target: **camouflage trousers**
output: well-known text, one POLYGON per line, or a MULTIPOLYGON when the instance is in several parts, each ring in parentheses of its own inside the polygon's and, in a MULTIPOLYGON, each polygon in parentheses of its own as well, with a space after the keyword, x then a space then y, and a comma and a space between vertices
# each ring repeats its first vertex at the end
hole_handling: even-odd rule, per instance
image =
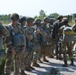
POLYGON ((68 51, 69 59, 72 60, 73 58, 73 50, 72 52, 73 47, 72 42, 64 42, 63 44, 62 42, 62 46, 63 58, 65 60, 67 60, 67 53, 68 51))
POLYGON ((24 54, 23 54, 20 52, 16 53, 16 54, 14 57, 11 53, 7 53, 6 60, 6 62, 4 70, 4 75, 10 75, 10 74, 12 70, 13 69, 14 69, 14 73, 16 73, 13 75, 19 75, 20 74, 19 69, 24 70, 25 68, 24 64, 25 66, 25 59, 24 54))
POLYGON ((4 68, 4 75, 10 75, 11 72, 14 67, 13 68, 13 64, 12 53, 8 52, 7 52, 6 56, 6 60, 4 68))
POLYGON ((40 47, 41 46, 37 45, 34 51, 33 58, 33 62, 37 62, 37 59, 40 58, 40 47))
POLYGON ((50 57, 54 55, 53 53, 54 49, 54 41, 50 41, 49 43, 41 46, 41 54, 44 56, 49 56, 50 57))
POLYGON ((29 67, 29 65, 30 67, 33 60, 33 55, 34 51, 29 51, 27 55, 25 55, 25 68, 29 67))
POLYGON ((24 54, 20 53, 22 52, 17 52, 19 53, 16 53, 15 58, 15 65, 14 63, 15 71, 15 75, 19 75, 19 69, 24 70, 25 68, 24 64, 25 66, 25 59, 24 54))

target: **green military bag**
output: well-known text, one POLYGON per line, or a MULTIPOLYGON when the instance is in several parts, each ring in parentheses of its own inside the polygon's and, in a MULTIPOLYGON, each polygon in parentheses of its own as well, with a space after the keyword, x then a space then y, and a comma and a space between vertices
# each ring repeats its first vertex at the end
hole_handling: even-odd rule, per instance
POLYGON ((74 41, 74 39, 75 33, 73 32, 71 27, 65 27, 63 31, 63 41, 65 42, 69 42, 74 41))

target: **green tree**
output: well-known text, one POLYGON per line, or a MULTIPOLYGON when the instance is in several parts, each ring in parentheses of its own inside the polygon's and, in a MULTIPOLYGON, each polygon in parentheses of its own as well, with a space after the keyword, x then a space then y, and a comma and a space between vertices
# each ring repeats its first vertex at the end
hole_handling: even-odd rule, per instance
POLYGON ((53 13, 48 16, 51 18, 56 18, 60 15, 57 13, 53 13))
POLYGON ((46 15, 44 11, 45 10, 40 10, 39 13, 39 17, 42 21, 45 16, 46 18, 46 15))

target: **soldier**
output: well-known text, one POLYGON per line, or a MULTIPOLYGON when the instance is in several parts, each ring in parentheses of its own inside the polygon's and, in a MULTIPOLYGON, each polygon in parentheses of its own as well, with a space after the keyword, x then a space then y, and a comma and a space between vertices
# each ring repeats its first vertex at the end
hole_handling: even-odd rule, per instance
POLYGON ((19 23, 21 23, 22 28, 23 27, 27 24, 26 23, 27 18, 24 16, 22 16, 21 18, 20 16, 19 23))
POLYGON ((26 47, 28 52, 27 61, 28 65, 26 67, 25 65, 25 70, 30 71, 35 69, 31 66, 31 62, 33 61, 33 54, 35 49, 34 36, 34 30, 33 26, 32 28, 34 19, 30 17, 27 18, 27 23, 25 31, 26 39, 26 47))
POLYGON ((11 71, 11 66, 12 58, 14 62, 15 61, 13 65, 14 65, 14 71, 15 71, 14 75, 21 75, 19 74, 24 75, 28 75, 24 73, 25 66, 24 68, 24 65, 26 64, 23 63, 24 61, 25 47, 26 49, 25 42, 26 44, 25 38, 25 34, 24 36, 23 31, 20 24, 18 23, 19 17, 20 16, 16 13, 13 13, 11 16, 12 23, 7 27, 10 33, 10 36, 8 38, 10 39, 7 40, 8 44, 6 45, 8 45, 8 49, 6 61, 5 72, 4 71, 5 74, 3 75, 10 75, 11 71), (21 72, 20 70, 21 68, 21 72))
POLYGON ((63 54, 64 64, 61 66, 66 67, 67 67, 67 52, 66 48, 67 46, 69 57, 69 58, 71 61, 70 65, 74 65, 73 58, 73 50, 72 52, 73 46, 72 41, 74 41, 74 34, 76 33, 73 32, 71 27, 70 26, 69 24, 68 26, 68 19, 67 18, 63 18, 62 22, 63 24, 63 26, 59 29, 59 33, 62 33, 62 39, 63 37, 62 42, 62 48, 63 54), (70 37, 70 38, 69 39, 69 37, 70 37))
MULTIPOLYGON (((9 35, 9 33, 5 26, 2 25, 2 23, 0 23, 0 65, 1 63, 1 59, 2 59, 4 55, 2 55, 2 51, 3 52, 6 52, 2 50, 3 48, 2 49, 3 45, 3 42, 5 42, 5 40, 9 35)), ((4 53, 4 54, 5 54, 6 53, 4 53)))
MULTIPOLYGON (((55 19, 54 18, 50 18, 49 21, 50 25, 49 23, 49 31, 51 35, 51 38, 53 34, 53 28, 54 28, 53 24, 55 21, 55 19)), ((54 43, 51 44, 53 44, 52 48, 53 46, 53 49, 51 51, 51 56, 49 57, 53 58, 54 56, 54 45, 55 45, 54 42, 53 38, 50 39, 53 41, 50 41, 54 43)))
POLYGON ((72 29, 75 33, 76 31, 76 19, 75 17, 75 22, 73 26, 72 25, 72 29))
POLYGON ((36 43, 37 50, 34 51, 34 59, 33 66, 39 67, 40 66, 37 62, 38 59, 39 62, 43 62, 40 60, 41 54, 40 47, 42 42, 40 41, 42 41, 41 38, 41 34, 38 32, 42 30, 41 25, 41 19, 37 18, 37 20, 36 18, 34 22, 35 26, 34 24, 35 28, 34 26, 35 31, 34 32, 36 36, 36 40, 35 45, 36 43))
POLYGON ((56 20, 53 24, 54 26, 53 31, 53 35, 52 33, 53 37, 54 41, 55 39, 56 49, 55 48, 56 52, 55 51, 56 55, 56 59, 62 59, 61 54, 61 50, 62 49, 58 50, 58 41, 59 43, 58 31, 59 29, 62 25, 61 21, 62 21, 63 16, 58 16, 57 21, 56 20))
POLYGON ((45 57, 46 54, 45 53, 47 50, 46 51, 43 49, 48 49, 46 48, 45 48, 45 44, 46 46, 47 47, 48 43, 49 45, 49 40, 48 40, 50 36, 49 27, 49 19, 50 18, 46 17, 45 16, 44 21, 42 25, 43 32, 42 36, 43 34, 42 40, 43 44, 42 42, 43 45, 41 46, 41 50, 43 54, 43 61, 48 62, 49 62, 45 57))
POLYGON ((73 26, 72 24, 72 29, 75 33, 75 35, 73 43, 74 49, 76 49, 75 45, 76 43, 76 17, 75 20, 73 21, 75 21, 73 26))

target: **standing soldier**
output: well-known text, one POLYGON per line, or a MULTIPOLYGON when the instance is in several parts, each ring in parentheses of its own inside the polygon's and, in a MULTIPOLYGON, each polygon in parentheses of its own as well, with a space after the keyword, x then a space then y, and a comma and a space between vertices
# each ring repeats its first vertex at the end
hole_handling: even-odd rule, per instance
POLYGON ((62 39, 63 37, 62 42, 62 48, 63 54, 64 64, 61 66, 66 67, 67 67, 67 52, 66 48, 67 46, 69 57, 69 58, 71 61, 70 65, 74 65, 73 58, 73 49, 72 51, 73 47, 73 46, 72 42, 74 41, 74 34, 75 34, 72 30, 72 26, 71 28, 69 24, 68 26, 68 19, 67 18, 63 18, 62 22, 63 24, 63 26, 59 29, 59 33, 62 33, 62 39), (69 37, 70 37, 70 38, 69 39, 69 37))
MULTIPOLYGON (((76 32, 76 19, 75 17, 75 22, 73 26, 72 25, 72 30, 75 32, 76 32)), ((75 34, 74 41, 74 46, 76 42, 76 34, 75 34)))
POLYGON ((50 18, 49 21, 50 25, 49 23, 49 31, 51 35, 51 41, 53 45, 52 46, 53 48, 51 50, 51 56, 49 57, 53 58, 54 56, 54 48, 55 44, 53 38, 52 39, 53 29, 54 28, 53 24, 55 21, 55 19, 54 18, 50 18))
POLYGON ((2 25, 2 23, 0 23, 0 62, 1 64, 1 60, 3 56, 2 53, 3 49, 2 51, 3 42, 5 42, 5 40, 9 35, 9 33, 5 26, 2 25), (4 40, 3 41, 3 39, 4 39, 4 40))
POLYGON ((28 18, 27 19, 27 24, 25 28, 27 29, 25 29, 26 41, 26 47, 28 52, 27 61, 28 65, 26 67, 25 65, 25 70, 29 71, 34 70, 34 69, 35 68, 31 67, 31 63, 33 60, 33 54, 35 49, 34 36, 34 30, 33 26, 32 28, 34 19, 30 17, 28 18))
POLYGON ((43 55, 43 61, 48 62, 49 62, 45 57, 45 49, 44 51, 45 47, 46 44, 46 46, 50 43, 48 41, 50 40, 48 40, 50 36, 49 25, 49 19, 50 18, 46 17, 44 19, 43 25, 42 23, 43 34, 44 32, 42 40, 43 41, 43 45, 41 46, 41 50, 44 54, 43 55))
MULTIPOLYGON (((26 37, 26 36, 28 36, 27 32, 29 32, 29 30, 27 30, 26 22, 27 22, 27 18, 26 17, 22 17, 19 19, 19 23, 21 23, 21 26, 23 30, 24 31, 25 37, 27 38, 26 41, 27 41, 27 45, 28 45, 28 43, 30 44, 30 42, 28 42, 28 37, 26 37)), ((28 48, 30 47, 28 46, 27 49, 25 50, 25 61, 24 62, 25 62, 25 65, 24 66, 25 66, 25 70, 27 70, 27 71, 31 71, 31 69, 30 69, 28 64, 30 63, 31 64, 31 60, 29 58, 32 58, 30 57, 32 53, 30 54, 29 49, 28 48), (30 55, 29 54, 30 54, 30 55), (30 61, 30 62, 29 62, 30 61)), ((30 34, 30 33, 29 33, 30 34)), ((30 37, 30 36, 29 36, 30 37)), ((32 51, 32 50, 31 50, 32 51)))
POLYGON ((10 75, 11 71, 11 66, 12 58, 14 62, 15 61, 13 65, 14 65, 14 69, 15 73, 14 75, 21 75, 19 74, 24 75, 26 75, 24 72, 25 67, 23 66, 26 64, 23 63, 24 61, 25 47, 26 47, 25 44, 26 43, 24 33, 23 35, 23 31, 20 24, 18 23, 19 17, 20 16, 16 13, 13 13, 11 16, 12 23, 7 27, 10 33, 10 35, 7 39, 8 45, 7 43, 8 49, 6 61, 6 64, 4 73, 6 73, 3 75, 10 75), (21 68, 21 72, 19 71, 21 68))
POLYGON ((35 19, 34 24, 35 24, 34 27, 35 31, 34 32, 36 36, 35 39, 37 40, 35 41, 36 47, 36 51, 35 49, 34 53, 33 66, 39 67, 40 66, 37 62, 38 59, 39 62, 43 62, 40 60, 41 53, 40 50, 41 42, 42 44, 41 40, 42 42, 41 38, 40 40, 41 34, 38 32, 41 31, 42 28, 40 27, 41 23, 41 19, 37 19, 39 18, 35 19))
POLYGON ((54 25, 53 32, 53 39, 55 39, 56 49, 55 48, 56 52, 56 59, 62 59, 61 56, 61 50, 58 50, 58 44, 59 40, 58 33, 59 28, 62 26, 62 22, 61 24, 62 20, 63 17, 62 16, 58 16, 57 21, 55 21, 53 25, 54 25))

